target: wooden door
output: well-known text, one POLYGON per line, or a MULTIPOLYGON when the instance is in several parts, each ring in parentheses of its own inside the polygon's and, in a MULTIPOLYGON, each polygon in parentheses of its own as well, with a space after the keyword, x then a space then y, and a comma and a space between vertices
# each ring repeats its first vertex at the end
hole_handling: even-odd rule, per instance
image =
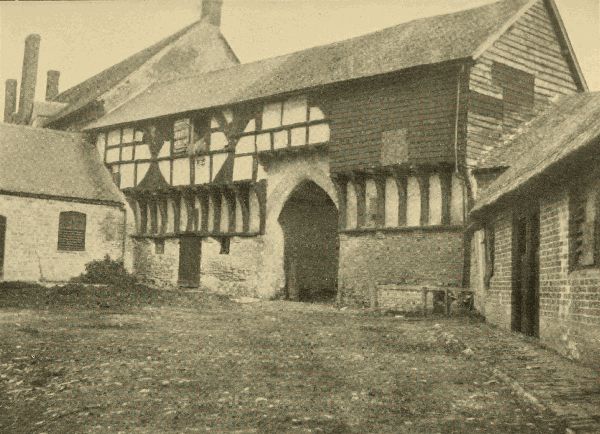
POLYGON ((2 279, 4 274, 4 267, 5 247, 5 243, 6 223, 6 219, 4 216, 0 216, 0 279, 2 279))
POLYGON ((200 282, 201 241, 201 238, 196 236, 185 236, 180 238, 179 270, 178 281, 181 286, 190 287, 198 287, 200 282))
POLYGON ((512 309, 512 326, 513 330, 532 336, 539 336, 539 213, 537 209, 519 214, 515 219, 513 227, 513 286, 512 309))

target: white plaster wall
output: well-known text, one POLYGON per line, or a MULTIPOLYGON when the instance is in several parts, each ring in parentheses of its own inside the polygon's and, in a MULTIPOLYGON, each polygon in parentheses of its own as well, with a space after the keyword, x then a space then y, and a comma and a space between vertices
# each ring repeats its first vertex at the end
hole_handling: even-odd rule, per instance
POLYGON ((95 205, 44 199, 27 198, 12 196, 0 196, 0 214, 7 218, 4 267, 4 280, 44 281, 64 281, 83 273, 85 264, 93 260, 101 259, 107 254, 114 259, 123 259, 123 247, 124 211, 115 206, 95 205), (64 211, 74 211, 86 214, 86 228, 85 251, 79 252, 61 251, 57 250, 59 214, 64 211))
POLYGON ((452 178, 451 206, 451 224, 462 224, 464 220, 464 212, 465 188, 463 182, 455 173, 452 178))
POLYGON ((348 182, 347 185, 346 211, 346 229, 352 229, 357 228, 357 197, 356 190, 352 182, 348 182))
POLYGON ((435 174, 430 176, 429 183, 429 225, 441 225, 442 221, 442 196, 441 183, 439 175, 435 174))
POLYGON ((378 197, 377 192, 377 188, 374 180, 368 178, 365 183, 365 209, 366 213, 365 220, 365 227, 375 227, 376 223, 377 207, 378 197))
POLYGON ((398 190, 396 181, 392 178, 387 178, 385 186, 385 227, 397 227, 399 220, 399 211, 398 190))

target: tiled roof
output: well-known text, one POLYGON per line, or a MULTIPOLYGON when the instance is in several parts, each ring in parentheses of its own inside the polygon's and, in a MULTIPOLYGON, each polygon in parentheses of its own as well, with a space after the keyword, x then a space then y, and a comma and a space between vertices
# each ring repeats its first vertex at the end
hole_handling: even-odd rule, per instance
MULTIPOLYGON (((239 63, 237 58, 218 28, 204 21, 196 21, 190 25, 97 74, 77 85, 59 94, 53 101, 68 104, 66 108, 53 117, 52 122, 61 119, 97 100, 104 94, 112 89, 162 51, 172 46, 177 48, 178 53, 171 54, 171 57, 175 57, 187 49, 187 56, 192 63, 196 56, 202 65, 186 65, 186 74, 205 72, 221 67, 221 56, 214 55, 214 49, 223 49, 232 60, 228 65, 239 63), (211 62, 206 60, 214 57, 218 64, 216 68, 211 67, 211 62), (202 49, 207 52, 201 54, 202 49)), ((170 59, 173 67, 177 67, 177 59, 170 59)), ((168 56, 169 52, 164 52, 168 56)))
POLYGON ((600 92, 593 93, 579 93, 562 97, 556 101, 550 109, 527 125, 523 132, 516 137, 506 149, 506 153, 502 158, 509 167, 503 174, 485 189, 473 208, 472 213, 476 213, 493 204, 507 194, 516 190, 557 163, 600 137, 600 92))
POLYGON ((2 169, 0 173, 0 192, 19 193, 80 199, 97 201, 122 202, 120 192, 112 181, 111 176, 101 162, 100 157, 93 145, 85 142, 81 134, 9 124, 0 123, 0 162, 2 169))
POLYGON ((477 51, 499 32, 531 2, 527 0, 503 0, 498 2, 451 14, 420 19, 405 23, 373 33, 339 42, 260 61, 236 66, 205 74, 154 84, 135 98, 105 116, 88 128, 94 128, 152 118, 169 114, 230 104, 343 81, 378 75, 424 65, 428 65, 472 57, 477 51))

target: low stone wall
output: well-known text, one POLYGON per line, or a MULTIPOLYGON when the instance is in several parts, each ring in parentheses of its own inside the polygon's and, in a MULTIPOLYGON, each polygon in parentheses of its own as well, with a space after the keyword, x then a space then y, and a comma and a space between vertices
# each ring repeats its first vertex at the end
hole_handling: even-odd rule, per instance
POLYGON ((371 305, 381 305, 381 302, 393 304, 397 308, 412 310, 416 303, 421 303, 421 294, 416 291, 392 291, 387 288, 385 294, 381 294, 380 288, 395 286, 416 286, 458 287, 462 282, 463 256, 462 252, 463 240, 462 230, 456 229, 448 230, 425 228, 387 232, 381 231, 352 234, 344 233, 340 234, 340 262, 338 292, 338 300, 344 304, 371 305))

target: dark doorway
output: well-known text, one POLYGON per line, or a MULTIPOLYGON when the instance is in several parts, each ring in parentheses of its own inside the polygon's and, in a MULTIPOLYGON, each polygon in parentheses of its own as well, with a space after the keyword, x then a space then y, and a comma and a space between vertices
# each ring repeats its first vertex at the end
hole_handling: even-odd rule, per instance
POLYGON ((535 209, 515 215, 513 226, 512 307, 512 330, 531 336, 539 336, 539 210, 535 209))
POLYGON ((6 222, 6 217, 0 215, 0 279, 2 279, 4 275, 4 266, 5 248, 5 244, 6 222))
POLYGON ((338 212, 336 206, 326 192, 313 182, 307 181, 299 185, 292 193, 285 204, 279 217, 279 222, 284 232, 284 266, 286 281, 286 297, 291 300, 306 301, 325 301, 336 297, 339 249, 338 232, 338 212))
POLYGON ((201 237, 193 236, 184 236, 180 238, 179 269, 178 281, 180 286, 189 287, 198 287, 200 282, 201 241, 201 237))

